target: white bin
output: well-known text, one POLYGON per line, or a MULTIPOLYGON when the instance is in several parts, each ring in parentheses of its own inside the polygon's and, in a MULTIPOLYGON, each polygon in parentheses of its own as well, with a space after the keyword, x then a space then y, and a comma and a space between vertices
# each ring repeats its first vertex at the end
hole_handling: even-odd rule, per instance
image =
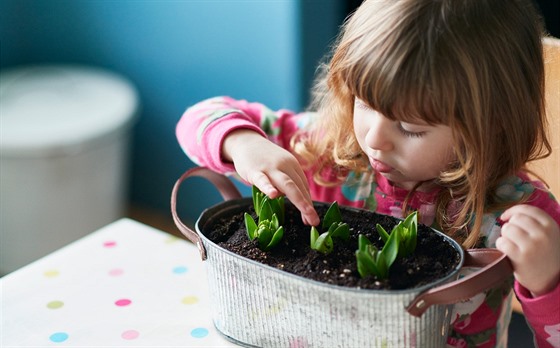
POLYGON ((117 75, 103 70, 76 66, 31 66, 5 70, 0 72, 0 244, 0 276, 13 271, 123 216, 125 212, 128 181, 128 163, 131 129, 138 107, 137 91, 128 81, 117 75))

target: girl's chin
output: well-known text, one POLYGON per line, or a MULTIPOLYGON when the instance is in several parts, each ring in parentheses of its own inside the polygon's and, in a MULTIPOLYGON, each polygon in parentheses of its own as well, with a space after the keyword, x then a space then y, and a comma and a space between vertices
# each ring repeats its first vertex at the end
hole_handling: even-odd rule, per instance
MULTIPOLYGON (((403 177, 398 174, 400 173, 393 171, 387 173, 379 173, 383 176, 394 186, 407 190, 413 190, 420 181, 403 180, 403 177)), ((428 180, 423 182, 420 186, 416 188, 416 191, 424 192, 428 192, 434 189, 435 184, 430 180, 428 180)))
POLYGON ((416 185, 416 183, 401 183, 390 180, 389 180, 392 185, 396 187, 404 189, 409 191, 413 189, 416 185))
POLYGON ((392 172, 382 173, 380 172, 379 174, 386 178, 391 184, 392 185, 400 188, 407 189, 411 190, 414 186, 415 185, 410 182, 403 180, 402 176, 398 175, 399 174, 394 171, 390 171, 392 172))

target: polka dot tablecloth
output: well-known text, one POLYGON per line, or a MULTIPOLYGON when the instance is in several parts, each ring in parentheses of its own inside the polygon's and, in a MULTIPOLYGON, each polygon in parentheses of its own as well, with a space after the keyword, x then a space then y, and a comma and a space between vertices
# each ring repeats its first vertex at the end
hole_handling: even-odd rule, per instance
POLYGON ((132 220, 121 219, 35 262, 0 279, 1 309, 0 347, 230 347, 237 346, 221 336, 213 326, 210 312, 205 267, 195 246, 187 242, 132 220))

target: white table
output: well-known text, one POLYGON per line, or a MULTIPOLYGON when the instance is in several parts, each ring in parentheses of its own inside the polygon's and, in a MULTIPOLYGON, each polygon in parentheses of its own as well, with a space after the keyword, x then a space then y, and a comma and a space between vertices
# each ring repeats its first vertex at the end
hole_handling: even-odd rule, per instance
POLYGON ((51 254, 0 279, 1 310, 0 347, 233 347, 237 346, 221 336, 213 326, 210 312, 205 267, 195 246, 185 241, 130 219, 121 219, 51 254))

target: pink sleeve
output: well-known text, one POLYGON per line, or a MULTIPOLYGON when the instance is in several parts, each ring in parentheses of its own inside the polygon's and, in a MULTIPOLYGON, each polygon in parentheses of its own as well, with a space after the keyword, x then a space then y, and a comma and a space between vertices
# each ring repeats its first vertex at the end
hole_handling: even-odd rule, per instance
POLYGON ((216 97, 202 101, 187 109, 179 121, 176 128, 176 135, 181 148, 194 163, 200 166, 204 166, 221 173, 234 173, 234 167, 232 163, 224 162, 221 156, 221 147, 226 136, 233 130, 242 128, 252 130, 286 148, 289 143, 288 137, 292 135, 295 130, 295 113, 284 110, 274 112, 263 105, 258 103, 252 103, 242 100, 235 100, 229 97, 216 97))
POLYGON ((515 291, 523 308, 523 312, 534 333, 536 347, 542 348, 549 347, 560 347, 560 282, 550 293, 534 298, 531 296, 530 292, 517 282, 515 282, 515 291))
POLYGON ((560 225, 560 205, 556 199, 550 191, 546 188, 542 182, 538 181, 533 181, 532 183, 536 189, 527 203, 528 204, 538 207, 544 210, 548 214, 560 225))
MULTIPOLYGON (((533 330, 536 348, 551 347, 560 348, 560 283, 556 285, 556 288, 549 293, 539 297, 533 298, 529 291, 516 281, 514 286, 518 299, 522 306, 524 314, 529 324, 533 330)), ((534 181, 536 189, 527 203, 540 208, 547 212, 560 226, 560 206, 552 194, 546 189, 542 183, 534 181)))

